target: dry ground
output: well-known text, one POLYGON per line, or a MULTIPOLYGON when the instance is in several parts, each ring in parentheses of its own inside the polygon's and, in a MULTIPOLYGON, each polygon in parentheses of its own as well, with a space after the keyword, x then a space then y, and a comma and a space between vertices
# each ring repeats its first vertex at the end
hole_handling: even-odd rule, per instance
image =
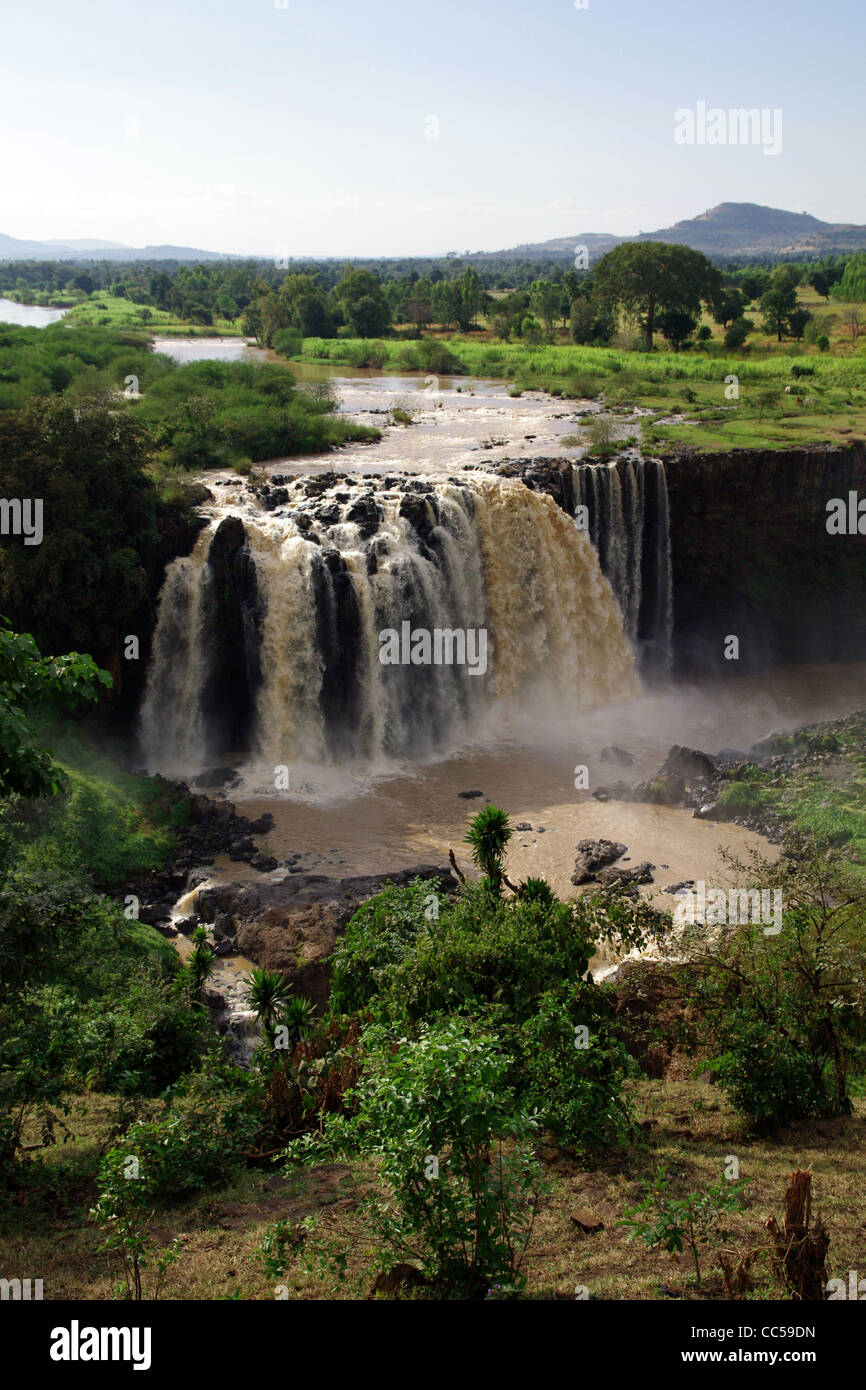
MULTIPOLYGON (((703 1284, 696 1289, 690 1257, 648 1251, 616 1223, 640 1195, 639 1181, 667 1163, 676 1196, 704 1188, 719 1179, 729 1155, 738 1158, 741 1177, 751 1180, 741 1213, 726 1219, 721 1245, 739 1249, 761 1243, 767 1216, 781 1217, 786 1179, 795 1167, 812 1169, 814 1208, 831 1231, 828 1274, 845 1278, 851 1268, 866 1274, 866 1102, 859 1100, 852 1118, 791 1126, 772 1139, 749 1137, 717 1088, 698 1080, 633 1082, 636 1111, 645 1124, 639 1144, 626 1155, 590 1169, 557 1148, 542 1147, 541 1154, 551 1190, 542 1201, 525 1261, 530 1298, 573 1299, 578 1286, 585 1286, 591 1299, 722 1298, 723 1288, 716 1252, 709 1249, 702 1260, 703 1284), (605 1225, 586 1236, 571 1217, 586 1210, 605 1225)), ((342 1287, 294 1268, 284 1281, 291 1299, 367 1297, 371 1287, 371 1234, 359 1202, 373 1175, 367 1166, 329 1164, 287 1184, 277 1171, 249 1171, 229 1188, 204 1194, 159 1216, 153 1232, 161 1244, 177 1237, 182 1254, 167 1276, 162 1297, 204 1300, 273 1298, 276 1280, 266 1280, 255 1254, 269 1222, 319 1214, 323 1231, 348 1253, 348 1280, 342 1287)), ((6 1207, 0 1229, 0 1275, 43 1278, 45 1298, 106 1299, 118 1273, 99 1249, 102 1235, 87 1214, 94 1197, 94 1170, 117 1114, 117 1102, 107 1096, 77 1097, 67 1122, 72 1137, 49 1152, 37 1184, 6 1207)), ((782 1291, 760 1275, 755 1297, 779 1299, 782 1291)))

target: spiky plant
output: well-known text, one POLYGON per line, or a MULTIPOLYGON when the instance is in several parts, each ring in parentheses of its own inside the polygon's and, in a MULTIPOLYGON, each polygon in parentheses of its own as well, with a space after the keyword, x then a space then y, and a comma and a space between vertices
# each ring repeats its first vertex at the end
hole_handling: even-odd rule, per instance
POLYGON ((279 1018, 279 1024, 287 1029, 288 1037, 288 1050, 292 1051, 298 1042, 303 1038, 308 1037, 313 1030, 314 1024, 315 1004, 308 998, 301 995, 296 995, 287 1000, 279 1018))
POLYGON ((193 947, 189 959, 189 969, 193 994, 196 998, 200 997, 203 986, 213 971, 216 958, 214 951, 208 942, 206 928, 200 924, 194 930, 192 934, 193 947))
POLYGON ((504 858, 508 843, 513 833, 507 812, 492 805, 486 805, 471 820, 464 840, 471 846, 473 863, 480 869, 493 894, 500 894, 503 880, 504 858))
POLYGON ((518 884, 517 897, 524 901, 538 904, 546 908, 552 906, 555 901, 555 896, 547 881, 541 878, 530 877, 518 884))
POLYGON ((256 1015, 269 1042, 273 1045, 276 1029, 283 1013, 290 1001, 291 985, 281 973, 256 966, 244 980, 247 1002, 256 1015))

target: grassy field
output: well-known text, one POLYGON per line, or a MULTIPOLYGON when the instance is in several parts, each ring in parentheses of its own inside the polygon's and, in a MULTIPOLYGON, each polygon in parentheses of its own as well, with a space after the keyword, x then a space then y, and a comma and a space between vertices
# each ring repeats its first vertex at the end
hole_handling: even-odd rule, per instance
MULTIPOLYGON (((827 1270, 833 1278, 866 1265, 866 1227, 862 1199, 866 1103, 857 1100, 853 1117, 788 1128, 771 1142, 749 1136, 714 1086, 685 1079, 631 1083, 644 1138, 626 1157, 587 1171, 565 1151, 543 1146, 541 1155, 551 1191, 541 1200, 525 1262, 530 1299, 574 1299, 577 1286, 585 1286, 590 1299, 653 1300, 724 1297, 716 1248, 706 1249, 698 1288, 690 1256, 648 1250, 617 1223, 640 1196, 640 1183, 666 1164, 675 1194, 684 1195, 718 1181, 729 1155, 738 1158, 741 1178, 749 1180, 742 1209, 717 1232, 718 1247, 739 1251, 762 1244, 766 1217, 781 1216, 786 1180, 795 1167, 812 1168, 814 1212, 822 1216, 831 1236, 827 1270), (585 1235, 572 1218, 586 1210, 604 1227, 585 1235)), ((321 1217, 323 1233, 348 1254, 347 1279, 342 1286, 295 1268, 283 1281, 291 1299, 367 1297, 371 1291, 370 1250, 372 1237, 359 1203, 372 1180, 372 1170, 364 1164, 325 1164, 287 1183, 276 1169, 249 1170, 235 1184, 156 1214, 151 1233, 162 1246, 178 1238, 181 1257, 168 1274, 161 1297, 200 1300, 273 1299, 276 1280, 266 1280, 255 1254, 269 1223, 288 1218, 321 1217)), ((87 1213, 95 1197, 94 1179, 101 1154, 119 1127, 120 1099, 86 1093, 73 1098, 65 1141, 48 1151, 39 1184, 22 1190, 5 1211, 0 1228, 0 1266, 5 1272, 44 1278, 46 1299, 101 1299, 110 1297, 117 1272, 99 1248, 102 1235, 87 1213)), ((785 1295, 761 1266, 753 1299, 780 1299, 785 1295)), ((160 1102, 142 1102, 142 1110, 158 1111, 160 1102)), ((153 1275, 145 1274, 145 1294, 151 1295, 153 1275)))
POLYGON ((69 315, 69 321, 83 325, 144 330, 158 336, 226 336, 241 337, 239 323, 217 318, 210 325, 192 324, 165 310, 132 302, 125 298, 119 298, 106 291, 98 291, 76 306, 69 315))

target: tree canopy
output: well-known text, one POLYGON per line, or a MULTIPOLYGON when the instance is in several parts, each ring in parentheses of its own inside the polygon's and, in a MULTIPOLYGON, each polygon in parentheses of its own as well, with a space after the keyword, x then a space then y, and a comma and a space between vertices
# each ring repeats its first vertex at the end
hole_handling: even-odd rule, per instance
POLYGON ((698 318, 703 304, 715 304, 721 289, 721 274, 705 256, 687 247, 659 242, 627 242, 613 249, 598 262, 593 274, 594 292, 599 302, 611 309, 639 316, 643 330, 647 349, 651 351, 659 314, 676 312, 698 318))

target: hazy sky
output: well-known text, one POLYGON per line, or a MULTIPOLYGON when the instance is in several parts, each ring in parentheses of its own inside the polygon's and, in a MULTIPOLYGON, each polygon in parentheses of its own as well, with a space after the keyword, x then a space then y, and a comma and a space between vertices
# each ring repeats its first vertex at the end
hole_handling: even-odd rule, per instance
POLYGON ((19 238, 102 237, 134 245, 169 242, 222 251, 298 255, 418 254, 487 249, 586 231, 634 232, 662 227, 726 200, 760 202, 837 221, 866 222, 866 186, 861 176, 866 133, 863 70, 866 12, 858 0, 591 0, 583 10, 568 0, 196 0, 19 0, 6 3, 0 57, 0 231, 19 238), (708 107, 756 107, 782 111, 782 153, 767 157, 759 145, 676 145, 674 111, 708 107))

